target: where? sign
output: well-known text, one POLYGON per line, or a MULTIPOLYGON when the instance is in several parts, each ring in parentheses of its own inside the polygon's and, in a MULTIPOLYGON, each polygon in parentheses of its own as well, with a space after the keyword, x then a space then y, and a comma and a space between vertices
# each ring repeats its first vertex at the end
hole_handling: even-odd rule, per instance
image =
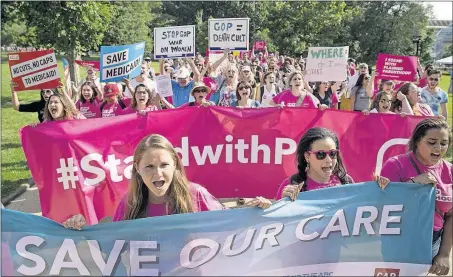
POLYGON ((164 27, 162 28, 154 28, 154 59, 167 58, 195 57, 195 25, 189 25, 187 26, 164 27))
POLYGON ((58 71, 57 61, 53 50, 46 50, 42 51, 8 53, 8 62, 11 73, 12 81, 18 85, 13 89, 17 91, 44 89, 52 89, 57 88, 60 84, 60 79, 58 71))
POLYGON ((228 18, 226 19, 208 19, 208 26, 209 50, 213 51, 226 49, 248 51, 249 49, 249 18, 228 18))

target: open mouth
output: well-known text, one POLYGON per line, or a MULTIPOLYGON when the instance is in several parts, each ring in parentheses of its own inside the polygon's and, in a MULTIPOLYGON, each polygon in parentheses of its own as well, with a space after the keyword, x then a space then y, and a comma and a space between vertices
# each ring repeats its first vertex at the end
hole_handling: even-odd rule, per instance
POLYGON ((145 103, 145 98, 139 98, 139 102, 141 103, 145 103))
POLYGON ((331 173, 332 171, 332 166, 327 166, 329 167, 322 167, 322 171, 325 173, 331 173))
POLYGON ((431 152, 431 157, 436 160, 438 160, 442 157, 441 156, 440 154, 432 153, 431 152))
POLYGON ((204 97, 205 96, 202 95, 198 96, 198 99, 203 99, 204 97))
POLYGON ((163 187, 163 186, 165 183, 165 181, 153 181, 153 185, 157 188, 159 188, 163 187))
POLYGON ((387 110, 391 107, 387 106, 383 106, 383 108, 382 106, 383 110, 387 110))
POLYGON ((58 109, 56 108, 51 108, 50 111, 52 115, 56 115, 58 113, 58 109))

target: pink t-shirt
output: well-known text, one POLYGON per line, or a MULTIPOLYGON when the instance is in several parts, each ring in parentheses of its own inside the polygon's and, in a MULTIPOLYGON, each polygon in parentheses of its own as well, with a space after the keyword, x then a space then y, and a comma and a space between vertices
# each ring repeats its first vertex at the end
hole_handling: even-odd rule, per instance
MULTIPOLYGON (((278 94, 274 97, 273 98, 274 103, 279 104, 290 107, 295 107, 298 99, 299 97, 294 96, 291 91, 292 90, 285 90, 278 94)), ((315 96, 310 93, 306 92, 306 95, 303 100, 300 107, 307 108, 317 108, 319 103, 319 101, 315 96)))
POLYGON ((85 101, 85 103, 82 103, 79 99, 76 103, 76 106, 80 113, 84 115, 87 119, 92 118, 97 118, 101 117, 100 108, 100 104, 103 102, 96 99, 94 99, 94 100, 91 104, 90 101, 85 101))
MULTIPOLYGON (((193 183, 189 183, 189 188, 192 200, 192 206, 195 212, 210 211, 226 209, 222 204, 203 187, 201 185, 193 183)), ((147 217, 163 216, 168 215, 172 212, 168 210, 165 203, 162 204, 148 204, 147 209, 147 217)), ((127 195, 122 199, 117 208, 114 216, 112 221, 123 221, 126 209, 126 203, 127 195)))
POLYGON ((121 107, 118 102, 115 102, 111 104, 107 103, 104 106, 101 113, 101 118, 110 117, 118 116, 123 114, 123 111, 121 107))
POLYGON ((413 106, 413 111, 415 116, 434 116, 434 115, 429 105, 419 103, 418 106, 418 108, 414 107, 413 106))
MULTIPOLYGON (((436 194, 436 205, 442 213, 446 213, 452 209, 452 184, 453 168, 452 164, 444 160, 436 166, 426 166, 419 162, 413 153, 408 153, 419 169, 421 173, 429 172, 437 179, 436 194)), ((393 182, 411 182, 410 179, 418 176, 417 170, 412 164, 407 154, 403 154, 391 158, 384 163, 381 173, 381 176, 388 178, 393 182)), ((434 219, 434 230, 437 231, 443 228, 444 220, 437 212, 435 212, 434 219)))
MULTIPOLYGON (((130 114, 138 112, 140 112, 134 108, 133 108, 130 106, 129 106, 123 110, 122 109, 122 113, 123 115, 130 114)), ((143 110, 146 112, 156 111, 158 110, 157 106, 153 105, 150 105, 143 110)))
MULTIPOLYGON (((306 191, 308 191, 337 186, 342 184, 340 179, 335 175, 332 175, 330 179, 327 183, 319 183, 313 180, 309 177, 307 175, 306 186, 306 191)), ((284 180, 279 187, 276 197, 276 199, 281 199, 282 197, 283 189, 292 182, 290 181, 291 177, 284 180)), ((353 179, 348 175, 346 177, 349 182, 350 183, 354 183, 353 179)))

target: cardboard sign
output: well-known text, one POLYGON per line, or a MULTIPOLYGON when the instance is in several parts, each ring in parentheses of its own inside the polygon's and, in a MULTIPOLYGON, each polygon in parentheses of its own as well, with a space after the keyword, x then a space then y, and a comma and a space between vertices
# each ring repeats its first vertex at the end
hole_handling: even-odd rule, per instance
POLYGON ((227 19, 208 19, 208 26, 209 50, 221 50, 225 49, 236 50, 249 51, 249 18, 229 18, 227 19))
POLYGON ((173 96, 173 93, 172 88, 170 75, 164 74, 162 75, 156 76, 156 81, 157 93, 163 97, 166 97, 173 96))
POLYGON ((101 69, 101 82, 118 82, 125 78, 132 79, 141 74, 141 65, 143 58, 145 46, 145 41, 131 45, 113 46, 101 46, 101 54, 100 58, 101 64, 100 71, 101 69))
POLYGON ((93 61, 79 60, 75 60, 75 64, 76 63, 81 66, 85 68, 92 67, 95 71, 99 71, 100 69, 100 62, 98 61, 93 61))
POLYGON ((395 80, 404 81, 414 81, 417 73, 417 57, 411 56, 400 56, 380 53, 377 58, 376 69, 377 75, 379 79, 395 80))
POLYGON ((154 28, 154 59, 166 58, 195 57, 195 25, 189 25, 187 26, 164 27, 162 28, 154 28))
POLYGON ((18 83, 14 90, 18 91, 44 89, 48 89, 57 88, 60 83, 60 79, 58 71, 57 61, 53 50, 45 50, 43 51, 8 53, 8 63, 10 68, 12 80, 13 82, 18 83))
POLYGON ((64 83, 66 90, 67 94, 71 97, 72 97, 72 90, 70 72, 69 65, 68 61, 64 58, 62 59, 64 71, 64 83))
POLYGON ((343 81, 347 79, 347 64, 349 49, 348 45, 343 47, 311 47, 309 48, 306 66, 306 74, 305 79, 312 82, 317 81, 343 81))
POLYGON ((254 49, 259 51, 264 50, 265 50, 266 45, 266 41, 262 40, 257 40, 259 41, 255 41, 254 45, 254 49))

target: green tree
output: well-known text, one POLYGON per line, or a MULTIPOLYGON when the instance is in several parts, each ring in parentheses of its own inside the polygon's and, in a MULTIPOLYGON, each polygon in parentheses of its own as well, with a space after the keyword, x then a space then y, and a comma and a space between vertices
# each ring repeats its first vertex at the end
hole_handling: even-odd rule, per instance
POLYGON ((75 70, 73 61, 88 50, 97 48, 102 41, 105 31, 109 28, 112 15, 112 5, 107 2, 72 2, 60 1, 56 2, 48 1, 39 1, 35 2, 22 2, 20 9, 26 24, 30 28, 35 27, 36 39, 37 46, 49 48, 54 48, 57 52, 65 54, 69 62, 71 75, 71 80, 79 80, 78 70, 75 70))
POLYGON ((146 51, 151 51, 153 48, 153 43, 151 34, 153 30, 149 28, 150 21, 153 19, 153 15, 152 8, 153 2, 115 2, 112 6, 112 19, 105 33, 102 41, 102 45, 122 45, 136 43, 142 41, 146 41, 146 51))

